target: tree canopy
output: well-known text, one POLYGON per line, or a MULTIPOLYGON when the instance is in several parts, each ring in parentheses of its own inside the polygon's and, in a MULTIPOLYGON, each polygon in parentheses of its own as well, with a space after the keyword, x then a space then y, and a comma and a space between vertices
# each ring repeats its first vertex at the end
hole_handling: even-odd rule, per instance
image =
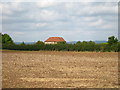
POLYGON ((37 45, 43 44, 45 43, 41 41, 37 41, 36 44, 37 45))
POLYGON ((11 37, 7 34, 2 34, 2 43, 5 44, 13 44, 13 41, 11 37))
POLYGON ((30 51, 35 50, 35 51, 38 50, 43 50, 58 51, 99 51, 103 52, 108 51, 108 52, 113 51, 117 52, 120 51, 120 42, 118 42, 118 39, 114 36, 108 37, 108 42, 106 43, 102 43, 98 44, 92 41, 79 41, 75 44, 69 44, 65 42, 59 42, 56 44, 44 44, 44 42, 40 41, 38 41, 34 44, 26 44, 23 42, 20 44, 13 44, 13 41, 11 37, 7 34, 1 34, 0 32, 0 36, 2 37, 2 49, 18 50, 32 50, 30 51))
POLYGON ((114 37, 116 36, 110 36, 112 37, 108 37, 108 44, 112 45, 113 44, 118 43, 118 39, 116 38, 114 37))

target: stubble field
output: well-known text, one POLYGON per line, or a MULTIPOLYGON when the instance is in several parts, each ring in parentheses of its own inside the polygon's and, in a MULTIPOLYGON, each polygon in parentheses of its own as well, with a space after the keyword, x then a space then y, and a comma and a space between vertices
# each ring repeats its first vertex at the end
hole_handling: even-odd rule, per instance
POLYGON ((117 88, 118 82, 118 53, 112 52, 71 52, 63 51, 65 52, 49 51, 2 51, 2 81, 2 87, 5 88, 117 88))

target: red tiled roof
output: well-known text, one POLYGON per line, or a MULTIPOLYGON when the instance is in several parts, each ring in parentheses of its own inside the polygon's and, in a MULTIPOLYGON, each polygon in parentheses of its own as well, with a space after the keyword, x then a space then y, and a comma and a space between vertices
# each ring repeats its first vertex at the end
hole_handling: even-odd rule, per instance
POLYGON ((66 41, 61 37, 52 37, 48 38, 45 42, 61 42, 66 41))

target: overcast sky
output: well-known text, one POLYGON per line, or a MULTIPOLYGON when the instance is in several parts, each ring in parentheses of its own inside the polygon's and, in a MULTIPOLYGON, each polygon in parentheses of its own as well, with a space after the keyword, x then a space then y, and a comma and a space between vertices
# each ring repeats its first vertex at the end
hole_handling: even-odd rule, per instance
POLYGON ((23 41, 28 42, 32 42, 40 40, 43 41, 47 39, 49 37, 62 37, 67 41, 73 41, 94 40, 92 41, 99 40, 107 40, 108 37, 113 35, 117 37, 118 35, 118 3, 112 2, 3 2, 2 4, 1 2, 2 10, 2 33, 6 33, 10 35, 12 37, 15 42, 21 42, 23 41))

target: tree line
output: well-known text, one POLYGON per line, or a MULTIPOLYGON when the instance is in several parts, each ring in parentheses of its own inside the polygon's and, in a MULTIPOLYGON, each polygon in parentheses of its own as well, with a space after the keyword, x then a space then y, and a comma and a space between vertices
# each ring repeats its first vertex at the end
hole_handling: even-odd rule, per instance
POLYGON ((115 52, 119 52, 120 50, 120 42, 118 42, 118 39, 114 36, 108 37, 108 39, 107 43, 103 43, 97 44, 95 42, 91 41, 88 42, 84 41, 83 42, 79 41, 75 44, 69 44, 65 42, 60 42, 56 44, 44 44, 44 42, 40 41, 39 41, 34 44, 25 44, 24 42, 20 44, 15 44, 12 39, 8 34, 0 34, 2 38, 2 49, 17 50, 21 50, 36 51, 40 50, 55 51, 93 51, 100 52, 98 51, 105 52, 111 52, 111 51, 115 52))

